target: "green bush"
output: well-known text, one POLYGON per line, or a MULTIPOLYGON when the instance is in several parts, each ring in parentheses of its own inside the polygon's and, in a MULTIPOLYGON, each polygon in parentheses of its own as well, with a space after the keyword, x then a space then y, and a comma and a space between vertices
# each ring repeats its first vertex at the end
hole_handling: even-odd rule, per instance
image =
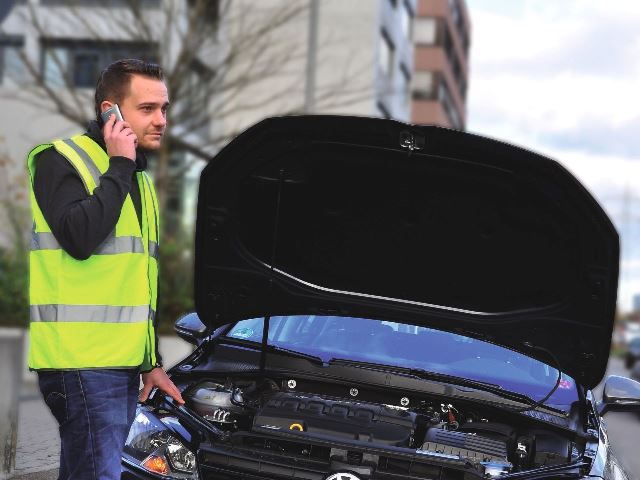
POLYGON ((28 257, 26 252, 19 250, 15 251, 11 251, 4 249, 0 249, 0 326, 17 326, 24 327, 28 326, 29 319, 28 306, 28 257))
POLYGON ((192 244, 191 237, 183 233, 175 236, 167 236, 160 244, 159 305, 159 332, 163 334, 174 333, 173 325, 179 317, 194 310, 193 293, 193 267, 192 244))

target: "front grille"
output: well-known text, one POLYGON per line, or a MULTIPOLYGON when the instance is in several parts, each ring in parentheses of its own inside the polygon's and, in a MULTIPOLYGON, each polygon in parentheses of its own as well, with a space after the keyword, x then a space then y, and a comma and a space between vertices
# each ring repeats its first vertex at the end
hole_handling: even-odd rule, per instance
POLYGON ((362 452, 354 451, 348 451, 347 456, 347 463, 356 465, 361 463, 363 459, 363 454, 362 452))
POLYGON ((230 443, 218 444, 214 447, 202 446, 198 453, 199 463, 203 480, 250 479, 260 480, 264 479, 275 480, 293 479, 324 480, 331 471, 366 469, 372 457, 376 458, 370 479, 375 480, 424 480, 428 479, 451 480, 463 480, 464 472, 455 469, 429 464, 419 456, 387 455, 383 456, 371 455, 362 451, 349 449, 346 453, 347 464, 344 462, 337 466, 330 447, 308 443, 250 434, 235 436, 230 443))
POLYGON ((293 479, 324 480, 328 471, 329 466, 325 465, 319 469, 312 468, 308 465, 298 465, 294 463, 286 463, 283 458, 277 461, 273 458, 265 458, 260 455, 250 456, 208 452, 201 456, 201 471, 204 479, 222 479, 227 478, 260 479, 264 478, 272 480, 281 479, 293 479))
POLYGON ((242 448, 261 451, 267 453, 273 453, 278 452, 278 454, 286 455, 297 459, 308 460, 315 460, 328 462, 330 455, 330 448, 309 443, 292 441, 272 438, 267 438, 260 436, 244 436, 239 439, 238 445, 242 448))

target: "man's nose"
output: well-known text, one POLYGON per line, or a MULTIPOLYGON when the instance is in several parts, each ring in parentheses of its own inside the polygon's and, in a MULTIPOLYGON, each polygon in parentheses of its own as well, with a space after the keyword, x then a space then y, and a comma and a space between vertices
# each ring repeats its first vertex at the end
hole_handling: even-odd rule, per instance
POLYGON ((158 110, 155 114, 153 118, 153 122, 155 126, 165 126, 167 122, 166 118, 166 114, 164 113, 160 110, 158 110))

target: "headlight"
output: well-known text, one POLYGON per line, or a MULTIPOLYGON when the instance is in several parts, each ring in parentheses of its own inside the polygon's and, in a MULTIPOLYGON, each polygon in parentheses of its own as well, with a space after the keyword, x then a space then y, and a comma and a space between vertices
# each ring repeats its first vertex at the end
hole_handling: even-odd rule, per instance
POLYGON ((194 480, 198 479, 195 454, 190 450, 177 438, 166 427, 157 417, 139 408, 126 440, 124 452, 126 461, 150 472, 163 475, 168 475, 175 479, 194 480))

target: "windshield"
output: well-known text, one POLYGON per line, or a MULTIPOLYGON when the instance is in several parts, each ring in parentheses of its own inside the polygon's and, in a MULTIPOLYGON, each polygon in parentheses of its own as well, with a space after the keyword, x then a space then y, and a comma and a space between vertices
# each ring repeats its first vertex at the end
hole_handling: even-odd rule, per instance
MULTIPOLYGON (((507 390, 524 394, 537 401, 545 397, 557 382, 557 370, 539 361, 505 348, 476 339, 428 328, 386 321, 347 317, 303 315, 290 316, 275 316, 271 318, 268 339, 270 345, 284 348, 320 357, 325 361, 337 358, 426 370, 496 384, 507 390)), ((237 322, 226 335, 231 338, 260 342, 262 337, 263 318, 255 318, 237 322)), ((566 407, 579 398, 574 380, 563 373, 559 387, 546 404, 566 407)))

